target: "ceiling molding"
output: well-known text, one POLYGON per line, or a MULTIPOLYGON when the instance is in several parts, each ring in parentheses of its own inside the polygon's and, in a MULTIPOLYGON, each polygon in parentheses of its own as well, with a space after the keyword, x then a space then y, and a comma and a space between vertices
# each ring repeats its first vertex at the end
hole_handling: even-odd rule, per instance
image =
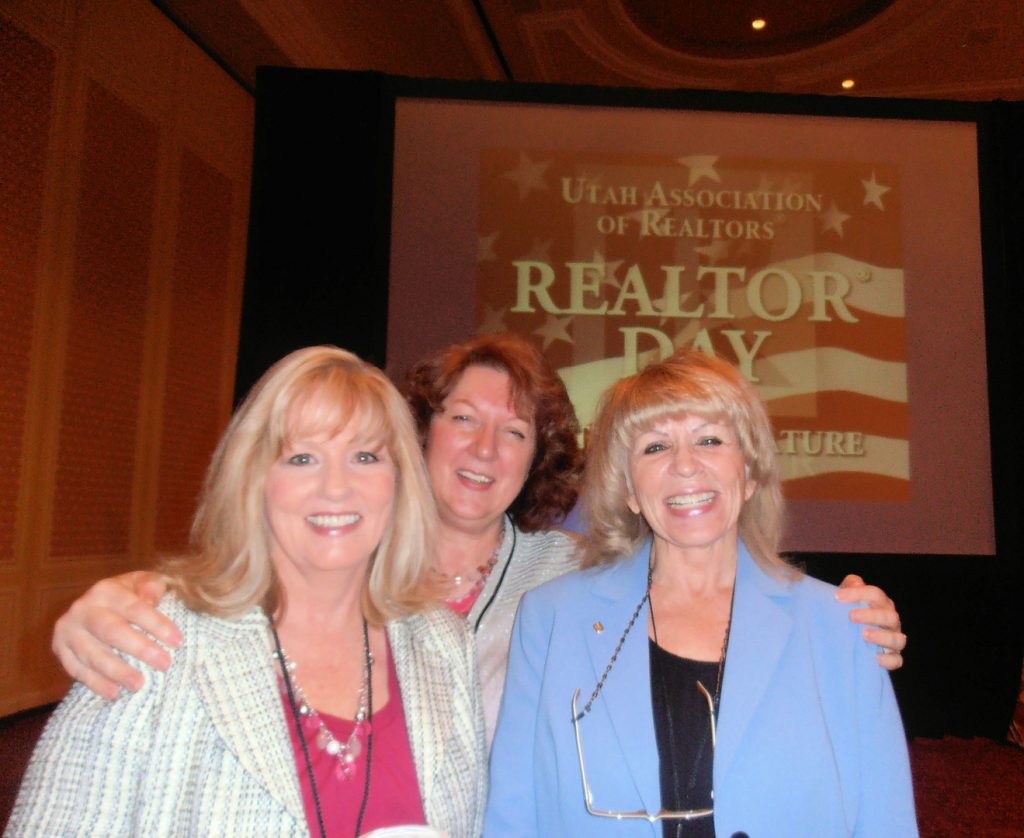
MULTIPOLYGON (((660 43, 636 24, 627 11, 629 0, 414 0, 403 0, 401 6, 372 5, 356 0, 160 0, 172 8, 188 9, 190 28, 244 79, 254 76, 256 66, 279 54, 296 66, 378 71, 416 77, 497 80, 506 78, 505 63, 517 82, 702 89, 751 92, 986 100, 1024 100, 1024 0, 895 0, 866 22, 823 43, 790 52, 749 58, 717 58, 685 53, 660 43), (838 83, 849 76, 858 82, 853 91, 843 94, 838 83), (262 45, 247 41, 259 33, 262 45)), ((732 0, 728 7, 741 10, 758 0, 732 0)), ((776 7, 799 16, 799 4, 776 7)), ((709 44, 722 34, 708 30, 709 44)))
POLYGON ((470 0, 445 0, 445 4, 459 27, 466 41, 466 45, 481 71, 481 78, 496 81, 506 80, 506 74, 488 36, 483 22, 477 9, 470 0))

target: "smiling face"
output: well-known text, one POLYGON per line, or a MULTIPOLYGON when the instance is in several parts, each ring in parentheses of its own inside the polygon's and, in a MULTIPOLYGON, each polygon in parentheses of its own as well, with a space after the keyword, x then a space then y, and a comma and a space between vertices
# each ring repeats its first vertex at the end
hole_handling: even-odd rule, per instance
POLYGON ((361 580, 391 518, 398 472, 387 447, 378 440, 370 439, 360 426, 360 415, 355 413, 340 432, 304 431, 301 409, 289 424, 292 430, 279 457, 271 466, 265 482, 265 510, 270 533, 271 557, 285 587, 298 574, 308 579, 324 573, 350 572, 361 580))
POLYGON ((431 420, 425 452, 429 475, 443 524, 464 532, 479 532, 494 525, 517 497, 527 478, 536 447, 535 429, 532 421, 518 415, 512 402, 509 376, 504 371, 482 366, 470 366, 461 375, 445 399, 441 410, 431 420))
POLYGON ((744 504, 754 492, 755 483, 747 478, 747 468, 735 429, 727 422, 712 422, 690 413, 679 419, 665 418, 635 438, 629 454, 630 495, 627 503, 631 510, 642 515, 655 534, 656 548, 681 551, 711 549, 734 553, 738 540, 738 520, 744 504))

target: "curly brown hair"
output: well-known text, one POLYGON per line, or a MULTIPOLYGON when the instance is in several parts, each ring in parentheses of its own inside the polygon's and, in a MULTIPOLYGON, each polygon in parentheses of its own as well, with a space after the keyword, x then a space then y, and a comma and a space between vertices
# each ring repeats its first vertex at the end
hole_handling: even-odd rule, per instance
POLYGON ((464 371, 473 365, 504 371, 510 378, 512 399, 519 414, 532 420, 536 433, 536 451, 525 483, 508 510, 514 524, 524 532, 535 532, 562 520, 575 504, 582 467, 582 457, 577 438, 579 424, 564 384, 547 359, 526 339, 511 333, 481 335, 443 349, 417 363, 406 375, 404 392, 424 443, 432 420, 464 371))

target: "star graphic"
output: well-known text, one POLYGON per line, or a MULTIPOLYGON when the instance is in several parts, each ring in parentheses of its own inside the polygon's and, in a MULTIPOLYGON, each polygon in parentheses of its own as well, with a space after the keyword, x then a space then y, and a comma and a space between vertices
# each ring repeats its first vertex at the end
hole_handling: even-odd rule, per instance
POLYGON ((787 175, 779 189, 783 194, 789 194, 796 193, 802 189, 801 182, 798 178, 787 175))
POLYGON ((487 261, 495 261, 497 257, 493 249, 494 244, 499 235, 497 231, 487 236, 478 236, 478 254, 477 256, 478 262, 487 261))
POLYGON ((551 161, 543 162, 533 162, 524 152, 520 152, 520 160, 517 168, 502 174, 504 178, 511 180, 517 185, 520 200, 524 199, 532 190, 546 190, 548 187, 544 180, 544 174, 547 168, 551 165, 551 161))
POLYGON ((548 314, 545 325, 534 330, 533 334, 538 334, 544 337, 542 350, 546 350, 551 343, 557 340, 562 340, 572 345, 573 341, 567 330, 568 326, 573 319, 572 315, 560 318, 548 314))
POLYGON ((695 155, 686 157, 678 158, 677 161, 690 169, 688 185, 691 186, 698 182, 701 178, 707 178, 715 182, 720 182, 720 177, 714 167, 718 159, 718 156, 701 155, 695 155))
POLYGON ((722 258, 728 254, 729 246, 725 240, 718 239, 707 245, 693 248, 695 252, 708 257, 708 264, 717 264, 722 258))
POLYGON ((587 269, 586 273, 592 277, 596 274, 602 285, 607 284, 611 285, 617 289, 621 288, 621 282, 614 274, 622 264, 623 260, 607 261, 601 252, 594 250, 591 262, 596 264, 599 267, 587 269))
POLYGON ((886 193, 891 190, 891 187, 883 185, 877 182, 875 171, 872 171, 870 180, 861 180, 865 190, 864 205, 873 204, 879 209, 884 211, 885 208, 882 202, 882 196, 886 193))
POLYGON ((830 204, 829 209, 818 215, 823 222, 822 232, 833 231, 841 238, 843 237, 843 225, 851 216, 840 211, 833 199, 830 204))
POLYGON ((553 243, 552 239, 542 241, 538 239, 534 239, 528 252, 520 257, 520 261, 537 261, 546 263, 550 263, 550 250, 553 243))
POLYGON ((485 303, 485 313, 482 321, 477 330, 477 334, 493 334, 502 333, 508 331, 503 319, 506 308, 494 308, 485 303))

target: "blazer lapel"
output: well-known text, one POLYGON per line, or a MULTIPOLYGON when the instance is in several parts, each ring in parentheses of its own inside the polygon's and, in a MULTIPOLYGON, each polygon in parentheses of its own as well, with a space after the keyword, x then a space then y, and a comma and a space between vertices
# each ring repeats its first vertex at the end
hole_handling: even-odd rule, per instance
POLYGON ((718 740, 714 763, 715 785, 719 786, 735 755, 748 725, 770 682, 793 627, 793 621, 786 609, 790 595, 790 582, 770 576, 757 565, 741 542, 729 643, 723 678, 721 703, 718 722, 718 740))
POLYGON ((206 641, 211 643, 196 674, 198 689, 211 720, 228 749, 235 755, 243 767, 300 823, 306 823, 290 740, 276 676, 272 665, 266 618, 261 612, 252 612, 238 621, 223 621, 226 630, 219 636, 206 641))
MULTIPOLYGON (((587 735, 588 722, 593 729, 595 719, 604 717, 603 702, 626 767, 645 808, 652 814, 660 809, 660 787, 656 740, 651 708, 650 673, 648 635, 649 607, 644 603, 609 673, 590 713, 580 722, 584 747, 592 752, 587 758, 595 760, 595 745, 601 738, 587 735)), ((617 645, 646 591, 650 549, 649 541, 633 558, 600 574, 592 590, 593 597, 580 606, 588 610, 581 623, 594 674, 593 684, 581 684, 577 711, 582 712, 596 685, 608 667, 617 645), (594 624, 600 624, 602 630, 598 631, 594 624)))
MULTIPOLYGON (((448 791, 443 785, 446 779, 438 772, 445 763, 444 754, 446 748, 445 731, 450 736, 457 735, 459 728, 452 718, 458 699, 452 693, 452 682, 445 668, 446 657, 443 650, 435 650, 432 646, 434 639, 429 631, 424 630, 421 617, 415 615, 403 619, 390 621, 387 626, 390 647, 399 683, 410 743, 426 817, 429 823, 437 823, 438 807, 448 791)), ((453 635, 451 642, 457 642, 453 635)))
MULTIPOLYGON (((434 715, 447 705, 443 700, 439 702, 430 692, 430 686, 435 680, 424 677, 423 666, 429 666, 430 661, 419 659, 418 646, 411 641, 412 630, 408 620, 392 620, 387 625, 388 640, 399 683, 410 743, 422 800, 426 810, 428 801, 433 799, 435 775, 428 767, 435 765, 438 748, 443 745, 435 735, 435 725, 431 723, 434 715)), ((429 823, 432 814, 425 812, 429 823)))
POLYGON ((461 619, 442 610, 436 613, 416 614, 387 622, 387 630, 391 653, 397 675, 411 749, 427 823, 454 835, 478 832, 484 800, 484 782, 473 772, 485 770, 486 764, 478 682, 452 675, 451 666, 465 654, 472 654, 472 639, 461 619))

